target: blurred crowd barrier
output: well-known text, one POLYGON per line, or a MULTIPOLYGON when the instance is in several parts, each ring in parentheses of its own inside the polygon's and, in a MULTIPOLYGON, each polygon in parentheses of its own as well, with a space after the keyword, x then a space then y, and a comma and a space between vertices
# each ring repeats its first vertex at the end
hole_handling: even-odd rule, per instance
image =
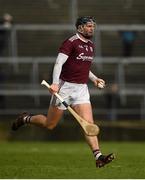
MULTIPOLYGON (((102 58, 96 57, 94 61, 94 65, 92 67, 92 71, 98 75, 106 80, 106 85, 105 89, 101 90, 95 88, 91 82, 89 82, 89 86, 90 90, 92 103, 96 119, 108 119, 112 120, 123 119, 145 119, 145 90, 144 92, 145 86, 144 82, 145 72, 145 59, 140 57, 132 58, 102 58)), ((1 104, 0 115, 14 115, 20 112, 25 111, 36 113, 37 112, 46 112, 49 105, 50 95, 48 91, 40 85, 41 81, 44 79, 51 83, 52 72, 54 63, 56 57, 18 57, 16 58, 6 57, 4 58, 0 58, 1 74, 0 72, 1 78, 0 90, 1 104)))
POLYGON ((50 96, 47 90, 43 89, 40 84, 43 78, 51 82, 52 69, 56 58, 59 46, 63 40, 71 35, 75 32, 74 24, 77 17, 85 15, 92 15, 95 17, 97 26, 96 27, 95 36, 93 40, 95 43, 95 58, 92 70, 96 75, 105 79, 106 83, 106 87, 104 90, 94 89, 93 85, 89 82, 89 86, 92 99, 93 111, 96 119, 110 120, 113 121, 126 119, 133 120, 145 120, 145 87, 144 83, 145 71, 145 62, 144 58, 145 54, 145 27, 144 23, 145 15, 144 11, 145 1, 143 0, 138 1, 134 0, 122 0, 118 1, 114 0, 105 1, 99 0, 93 0, 87 1, 79 0, 42 0, 44 1, 36 0, 2 0, 0 3, 0 12, 2 17, 7 19, 5 23, 1 20, 0 29, 0 42, 1 40, 0 63, 0 116, 4 116, 15 115, 23 111, 28 111, 34 113, 41 112, 46 114, 49 104, 50 96), (11 23, 7 23, 9 18, 11 23))

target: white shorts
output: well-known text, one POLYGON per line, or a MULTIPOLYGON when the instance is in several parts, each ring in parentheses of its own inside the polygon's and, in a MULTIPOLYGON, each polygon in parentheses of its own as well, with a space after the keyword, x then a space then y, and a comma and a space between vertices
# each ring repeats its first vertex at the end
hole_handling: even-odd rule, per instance
MULTIPOLYGON (((68 105, 73 106, 77 104, 91 103, 90 102, 90 95, 88 90, 88 86, 85 84, 81 84, 66 82, 65 80, 65 82, 61 80, 60 83, 60 89, 58 93, 64 100, 68 105)), ((50 105, 57 106, 59 109, 66 110, 66 107, 53 95, 50 102, 50 105)))

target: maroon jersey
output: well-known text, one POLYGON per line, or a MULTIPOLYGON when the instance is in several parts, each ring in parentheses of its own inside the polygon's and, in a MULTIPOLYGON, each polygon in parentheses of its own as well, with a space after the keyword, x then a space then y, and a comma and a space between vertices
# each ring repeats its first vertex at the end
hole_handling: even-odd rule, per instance
POLYGON ((81 84, 82 83, 87 83, 89 74, 90 67, 93 60, 94 52, 94 46, 92 42, 93 41, 88 40, 88 42, 84 42, 84 41, 80 39, 78 35, 75 35, 70 38, 64 41, 62 45, 59 50, 59 53, 62 53, 68 55, 68 57, 67 61, 63 64, 62 69, 60 76, 61 79, 68 82, 77 83, 81 84))

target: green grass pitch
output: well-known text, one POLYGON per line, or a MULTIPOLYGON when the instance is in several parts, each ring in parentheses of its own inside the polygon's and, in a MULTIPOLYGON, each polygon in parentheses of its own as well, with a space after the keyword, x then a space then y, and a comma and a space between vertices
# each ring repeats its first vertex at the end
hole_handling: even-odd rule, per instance
POLYGON ((99 169, 95 167, 95 162, 92 154, 90 150, 87 145, 83 142, 0 142, 0 179, 6 178, 9 179, 21 179, 19 178, 27 179, 31 178, 36 179, 46 178, 47 179, 96 179, 107 179, 111 178, 115 179, 119 178, 122 179, 126 178, 133 179, 145 178, 145 142, 101 142, 101 148, 104 153, 114 152, 116 155, 116 159, 111 163, 104 167, 99 169))

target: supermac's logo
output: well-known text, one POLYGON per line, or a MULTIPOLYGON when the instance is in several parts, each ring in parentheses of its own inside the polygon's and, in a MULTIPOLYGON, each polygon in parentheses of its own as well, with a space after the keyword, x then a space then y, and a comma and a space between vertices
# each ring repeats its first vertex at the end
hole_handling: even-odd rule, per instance
POLYGON ((93 57, 91 56, 85 56, 84 53, 82 53, 78 55, 76 59, 78 60, 87 61, 92 61, 93 59, 93 57))

